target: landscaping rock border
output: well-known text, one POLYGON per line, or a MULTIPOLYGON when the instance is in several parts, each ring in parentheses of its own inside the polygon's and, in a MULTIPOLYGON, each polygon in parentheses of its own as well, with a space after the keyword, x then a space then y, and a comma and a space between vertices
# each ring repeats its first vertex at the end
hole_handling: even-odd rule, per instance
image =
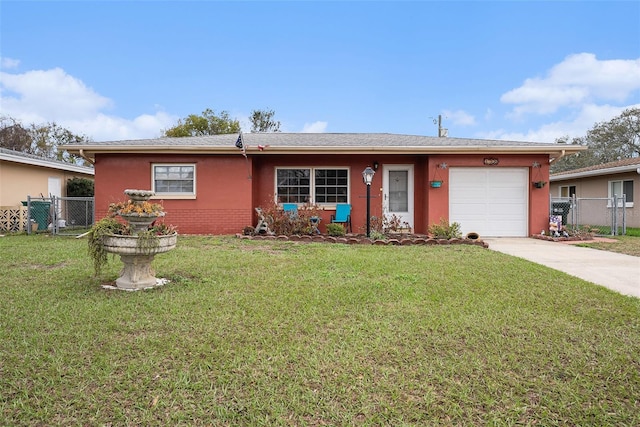
POLYGON ((255 240, 309 242, 351 244, 378 245, 394 245, 398 246, 419 245, 449 245, 462 244, 478 246, 485 248, 489 247, 488 243, 478 239, 457 238, 451 239, 437 239, 426 236, 418 235, 414 235, 392 236, 388 239, 373 239, 358 235, 346 235, 342 237, 337 237, 325 235, 281 235, 277 236, 273 235, 245 235, 238 233, 236 237, 247 240, 255 240))
POLYGON ((590 241, 594 240, 594 236, 590 235, 577 236, 561 237, 555 237, 547 235, 536 234, 531 236, 531 238, 542 240, 557 242, 578 241, 590 241))

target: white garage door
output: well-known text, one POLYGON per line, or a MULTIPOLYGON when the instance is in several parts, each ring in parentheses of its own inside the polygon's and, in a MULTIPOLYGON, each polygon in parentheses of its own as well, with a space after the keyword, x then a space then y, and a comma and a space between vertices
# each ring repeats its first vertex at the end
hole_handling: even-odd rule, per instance
POLYGON ((470 232, 476 232, 482 237, 526 237, 528 233, 528 168, 458 168, 452 167, 449 172, 450 187, 449 202, 449 210, 450 222, 457 222, 461 225, 463 236, 470 232))

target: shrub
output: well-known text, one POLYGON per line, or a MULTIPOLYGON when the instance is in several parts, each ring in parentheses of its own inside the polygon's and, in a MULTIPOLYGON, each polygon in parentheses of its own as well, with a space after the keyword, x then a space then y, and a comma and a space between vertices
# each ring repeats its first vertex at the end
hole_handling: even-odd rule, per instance
POLYGON ((311 217, 320 217, 321 210, 317 206, 310 203, 306 203, 298 208, 297 213, 285 212, 276 202, 272 202, 261 208, 271 231, 278 235, 300 235, 311 234, 313 229, 311 225, 311 217))
POLYGON ((428 230, 431 235, 436 238, 449 239, 456 238, 460 238, 462 235, 461 231, 461 227, 459 223, 455 222, 451 224, 445 219, 442 217, 439 223, 430 225, 428 230))
POLYGON ((370 239, 375 240, 387 240, 387 235, 377 230, 371 230, 370 233, 370 239))
POLYGON ((328 223, 326 227, 328 235, 337 237, 346 235, 345 234, 345 227, 340 223, 328 223))
POLYGON ((67 197, 94 197, 94 181, 90 179, 84 178, 79 178, 75 177, 67 181, 67 189, 66 193, 67 197))
POLYGON ((401 217, 399 217, 395 214, 388 216, 385 215, 383 221, 383 227, 386 232, 396 233, 402 229, 406 229, 410 227, 409 223, 401 220, 401 217))

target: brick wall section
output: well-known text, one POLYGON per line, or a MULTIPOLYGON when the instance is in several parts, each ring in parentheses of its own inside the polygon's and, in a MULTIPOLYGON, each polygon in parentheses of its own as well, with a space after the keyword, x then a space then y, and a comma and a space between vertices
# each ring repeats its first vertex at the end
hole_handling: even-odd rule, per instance
POLYGON ((182 234, 210 234, 219 235, 241 233, 244 227, 252 225, 253 219, 248 209, 197 209, 191 210, 179 209, 175 209, 167 213, 164 221, 168 224, 178 224, 178 232, 182 234))
POLYGON ((173 199, 168 197, 151 201, 162 203, 167 213, 164 219, 165 223, 177 226, 179 234, 233 234, 242 232, 245 226, 253 225, 252 181, 247 175, 252 163, 240 155, 223 156, 219 155, 146 155, 130 154, 128 155, 98 155, 95 163, 96 179, 95 187, 96 207, 96 218, 103 218, 110 203, 127 199, 123 192, 127 189, 152 190, 152 165, 159 163, 180 163, 196 165, 196 197, 192 199, 173 199))
MULTIPOLYGON (((277 155, 269 153, 247 159, 239 154, 233 155, 102 154, 96 156, 95 177, 96 217, 102 219, 110 203, 127 199, 122 192, 126 189, 152 189, 151 166, 155 163, 192 163, 196 165, 196 199, 179 200, 168 198, 161 200, 167 213, 164 222, 177 226, 180 234, 239 234, 245 226, 256 226, 255 207, 267 204, 274 194, 275 167, 350 167, 350 194, 353 228, 356 233, 366 225, 366 186, 362 183, 361 172, 368 165, 372 165, 374 161, 380 164, 414 164, 414 181, 415 233, 425 233, 429 225, 449 216, 448 169, 439 171, 444 182, 442 188, 433 190, 427 185, 439 163, 446 163, 450 167, 488 167, 483 164, 484 156, 499 158, 499 167, 528 167, 532 176, 531 166, 536 161, 540 166, 541 179, 549 181, 548 155, 511 155, 489 154, 467 155, 435 155, 425 156, 372 154, 362 155, 277 155)), ((542 189, 529 192, 529 234, 535 234, 548 225, 549 185, 542 189)), ((380 169, 374 177, 372 186, 371 215, 379 216, 382 212, 382 174, 380 169)), ((324 231, 332 211, 323 211, 321 229, 324 231)))

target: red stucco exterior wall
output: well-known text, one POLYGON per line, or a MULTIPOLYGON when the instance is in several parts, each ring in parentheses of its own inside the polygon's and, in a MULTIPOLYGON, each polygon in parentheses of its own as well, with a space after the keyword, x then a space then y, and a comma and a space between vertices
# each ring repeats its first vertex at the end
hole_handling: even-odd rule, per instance
MULTIPOLYGON (((99 219, 106 214, 109 203, 126 199, 123 193, 126 188, 151 189, 151 165, 155 163, 192 163, 196 165, 196 199, 161 199, 167 213, 164 222, 176 225, 181 234, 239 234, 245 226, 255 225, 257 221, 254 208, 268 203, 275 194, 275 167, 311 167, 318 166, 350 168, 350 201, 352 205, 353 232, 361 232, 366 224, 366 187, 362 180, 361 171, 377 162, 380 166, 371 186, 371 216, 382 216, 382 164, 414 164, 414 232, 426 233, 429 225, 448 217, 449 196, 448 169, 438 169, 438 177, 444 181, 442 187, 436 189, 429 186, 439 164, 445 163, 450 167, 529 167, 530 180, 549 180, 548 155, 505 155, 489 154, 467 155, 273 155, 266 154, 245 159, 242 155, 181 155, 101 154, 96 156, 95 175, 96 214, 99 219), (486 166, 483 160, 488 157, 498 159, 498 165, 486 166), (534 163, 538 163, 541 167, 533 168, 534 163)), ((529 187, 529 234, 535 234, 548 227, 549 195, 547 185, 542 190, 529 187)), ((322 225, 327 223, 334 210, 325 210, 322 225)))

